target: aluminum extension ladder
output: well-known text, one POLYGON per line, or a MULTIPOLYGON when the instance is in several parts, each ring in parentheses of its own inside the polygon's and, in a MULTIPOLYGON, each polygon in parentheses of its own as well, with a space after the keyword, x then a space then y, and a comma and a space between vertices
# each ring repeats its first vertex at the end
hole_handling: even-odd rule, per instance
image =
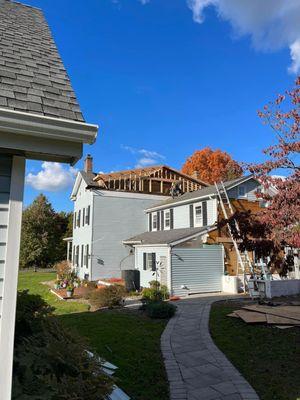
MULTIPOLYGON (((237 242, 234 238, 232 233, 230 224, 227 223, 228 230, 236 252, 238 259, 238 263, 241 267, 244 280, 244 292, 246 292, 246 286, 248 289, 249 293, 252 298, 261 296, 260 295, 258 288, 256 275, 254 271, 253 266, 247 251, 242 252, 239 250, 237 242), (254 278, 250 280, 247 276, 247 268, 254 278)), ((227 221, 229 217, 225 206, 228 206, 230 216, 234 215, 234 211, 231 203, 225 186, 222 180, 219 186, 215 181, 215 185, 220 202, 223 214, 227 221)), ((234 218, 235 229, 240 232, 238 223, 234 218)))

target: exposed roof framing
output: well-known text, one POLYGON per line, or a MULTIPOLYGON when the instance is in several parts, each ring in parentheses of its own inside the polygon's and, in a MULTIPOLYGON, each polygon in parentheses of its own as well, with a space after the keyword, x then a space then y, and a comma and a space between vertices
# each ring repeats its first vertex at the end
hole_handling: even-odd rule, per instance
POLYGON ((180 188, 182 193, 191 192, 207 186, 208 184, 194 177, 189 176, 165 165, 157 165, 159 166, 154 166, 129 170, 125 170, 106 174, 98 174, 94 179, 95 184, 104 189, 111 190, 118 190, 134 192, 151 193, 156 194, 169 195, 172 185, 177 184, 180 188))

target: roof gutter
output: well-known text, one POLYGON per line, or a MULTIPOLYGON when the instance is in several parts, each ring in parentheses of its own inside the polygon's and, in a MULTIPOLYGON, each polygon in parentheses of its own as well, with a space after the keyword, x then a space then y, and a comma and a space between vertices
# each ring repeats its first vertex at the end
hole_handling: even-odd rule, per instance
MULTIPOLYGON (((171 208, 175 206, 184 204, 193 203, 196 201, 201 200, 206 198, 210 198, 211 199, 217 196, 217 193, 212 193, 206 195, 192 198, 180 201, 164 204, 149 208, 145 210, 146 212, 147 213, 161 209, 166 209, 171 208)), ((246 177, 245 178, 245 179, 228 187, 226 187, 226 190, 229 190, 245 182, 250 179, 256 179, 251 175, 246 177)))
POLYGON ((90 124, 59 118, 50 117, 41 115, 0 108, 0 131, 4 132, 36 137, 61 141, 67 141, 81 143, 93 144, 96 140, 98 129, 97 125, 90 124))

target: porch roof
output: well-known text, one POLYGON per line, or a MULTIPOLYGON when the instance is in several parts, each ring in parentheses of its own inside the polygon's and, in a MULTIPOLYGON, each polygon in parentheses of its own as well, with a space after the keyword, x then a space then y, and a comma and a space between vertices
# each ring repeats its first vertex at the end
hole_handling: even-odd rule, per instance
POLYGON ((215 228, 215 226, 204 226, 206 227, 189 228, 179 229, 175 229, 160 231, 145 232, 139 235, 133 237, 129 239, 123 241, 123 245, 147 245, 170 244, 175 243, 175 242, 188 240, 188 239, 198 235, 203 234, 215 228))

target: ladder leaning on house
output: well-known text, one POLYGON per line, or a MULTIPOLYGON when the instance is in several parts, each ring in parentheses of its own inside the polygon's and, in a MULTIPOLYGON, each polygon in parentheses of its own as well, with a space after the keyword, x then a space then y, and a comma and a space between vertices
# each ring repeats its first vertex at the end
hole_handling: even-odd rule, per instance
MULTIPOLYGON (((237 241, 234 238, 232 232, 231 227, 229 223, 227 223, 228 230, 236 252, 238 260, 238 264, 241 267, 244 280, 244 291, 246 291, 246 286, 248 289, 251 297, 255 297, 259 296, 259 291, 258 293, 257 286, 256 277, 253 266, 247 251, 241 252, 239 249, 237 241), (249 280, 247 273, 253 275, 253 279, 249 280)), ((234 210, 231 203, 225 186, 222 180, 219 186, 215 181, 215 185, 224 217, 227 221, 234 213, 234 210), (228 211, 227 213, 226 206, 228 206, 228 211)), ((239 226, 237 221, 235 218, 234 221, 235 227, 238 232, 240 232, 239 226)))

